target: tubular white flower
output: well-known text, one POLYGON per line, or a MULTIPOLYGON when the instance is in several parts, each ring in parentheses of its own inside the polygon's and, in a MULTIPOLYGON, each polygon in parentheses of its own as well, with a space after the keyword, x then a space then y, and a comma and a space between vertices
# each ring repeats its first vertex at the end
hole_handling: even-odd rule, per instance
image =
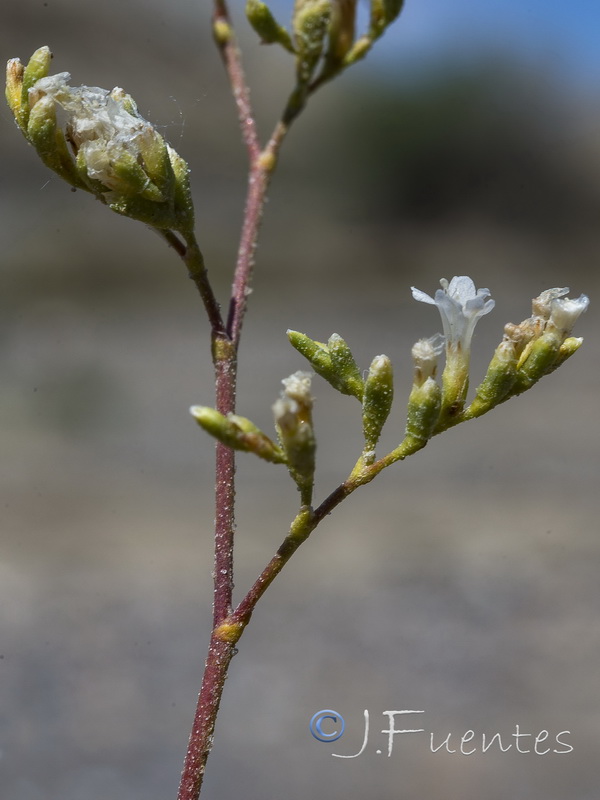
POLYGON ((477 290, 471 278, 464 276, 456 276, 449 282, 445 279, 440 280, 442 289, 437 290, 433 298, 412 286, 412 295, 416 300, 437 306, 441 316, 446 344, 446 364, 442 378, 443 389, 441 415, 447 417, 456 416, 463 407, 468 389, 469 377, 470 345, 477 319, 494 309, 495 302, 489 297, 490 293, 487 288, 477 290))
POLYGON ((448 352, 453 351, 462 351, 463 355, 468 357, 473 332, 478 319, 491 311, 494 307, 496 301, 489 299, 490 292, 486 287, 476 290, 472 279, 466 276, 454 276, 449 284, 446 279, 439 280, 443 288, 437 290, 433 298, 412 286, 413 299, 430 304, 436 305, 440 313, 448 352))

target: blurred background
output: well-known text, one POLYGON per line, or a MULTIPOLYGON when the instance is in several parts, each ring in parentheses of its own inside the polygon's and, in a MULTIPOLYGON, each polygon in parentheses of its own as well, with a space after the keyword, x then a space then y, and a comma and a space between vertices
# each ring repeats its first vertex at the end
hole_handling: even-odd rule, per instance
MULTIPOLYGON (((528 393, 481 420, 451 431, 346 501, 297 554, 261 603, 231 668, 206 781, 207 798, 327 797, 589 800, 597 798, 600 646, 598 447, 598 265, 600 258, 600 11, 595 3, 409 1, 402 15, 368 59, 317 95, 290 135, 270 195, 241 355, 239 411, 268 430, 281 378, 305 366, 284 337, 289 326, 324 341, 335 330, 347 339, 362 367, 383 351, 395 361, 397 404, 383 437, 390 448, 400 435, 411 378, 410 346, 441 328, 436 310, 411 301, 410 285, 433 294, 440 277, 467 274, 492 291, 498 305, 475 332, 472 383, 479 381, 506 322, 528 317, 531 298, 547 287, 567 285, 593 299, 575 332, 587 340, 575 358, 528 393), (511 742, 516 724, 525 733, 569 731, 570 754, 480 753, 481 733, 511 742), (408 726, 427 731, 398 742, 390 759, 375 752, 385 748, 386 709, 424 709, 408 726), (310 717, 326 707, 346 717, 346 734, 335 744, 318 743, 308 731, 310 717), (466 730, 475 731, 473 756, 429 751, 428 732, 457 746, 466 730), (331 757, 360 750, 365 708, 371 714, 371 738, 363 755, 351 761, 331 757)), ((0 113, 1 173, 0 370, 1 501, 0 596, 0 788, 12 800, 160 800, 175 797, 211 625, 212 444, 187 415, 191 403, 212 404, 212 379, 203 311, 179 261, 153 233, 69 189, 41 165, 4 108, 0 113)), ((74 85, 123 86, 191 166, 200 238, 220 299, 227 296, 243 204, 245 159, 226 82, 207 27, 210 2, 24 0, 4 3, 0 12, 0 46, 4 60, 50 45, 56 71, 71 71, 74 85)), ((242 455, 239 460, 237 590, 240 597, 285 535, 297 496, 284 470, 242 455)), ((358 405, 315 379, 319 499, 345 478, 360 446, 358 405)), ((292 67, 284 53, 258 45, 237 2, 232 2, 263 137, 269 133, 290 85, 292 67)), ((292 2, 273 4, 287 21, 292 2)))

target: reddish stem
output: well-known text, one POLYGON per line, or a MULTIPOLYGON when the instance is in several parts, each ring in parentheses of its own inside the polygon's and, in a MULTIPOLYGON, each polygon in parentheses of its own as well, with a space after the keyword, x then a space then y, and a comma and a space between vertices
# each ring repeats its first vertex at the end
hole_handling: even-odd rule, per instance
MULTIPOLYGON (((301 111, 305 98, 300 103, 294 92, 265 149, 261 150, 247 86, 227 6, 226 0, 215 0, 213 20, 214 37, 221 54, 233 92, 243 139, 248 151, 250 166, 246 205, 231 294, 227 323, 224 327, 203 267, 193 276, 203 298, 211 322, 216 383, 216 409, 224 414, 234 413, 237 381, 237 350, 246 309, 259 229, 269 182, 276 165, 278 152, 292 121, 301 111)), ((290 542, 288 536, 273 560, 260 577, 244 602, 249 604, 247 619, 242 605, 238 619, 232 615, 235 470, 234 451, 217 443, 216 456, 216 500, 213 629, 200 693, 180 784, 178 800, 199 800, 206 762, 211 749, 216 718, 229 664, 235 652, 235 645, 258 599, 300 543, 290 542)))
POLYGON ((232 643, 217 640, 213 635, 211 640, 198 704, 187 752, 179 789, 178 800, 195 800, 199 799, 207 759, 211 749, 216 716, 218 711, 228 667, 236 649, 232 643))
MULTIPOLYGON (((237 381, 237 351, 245 309, 258 231, 273 159, 262 159, 248 91, 225 0, 216 0, 213 21, 213 29, 233 90, 243 137, 251 160, 248 193, 232 291, 228 324, 225 331, 220 318, 213 313, 209 303, 207 308, 213 331, 213 358, 216 382, 216 409, 224 414, 234 412, 237 381)), ((206 762, 211 749, 216 717, 229 664, 235 652, 235 640, 219 636, 218 627, 231 613, 233 582, 233 559, 235 480, 234 451, 218 443, 216 449, 216 499, 213 628, 202 684, 179 788, 178 800, 197 800, 200 795, 206 762)))
POLYGON ((251 105, 249 89, 245 77, 242 66, 240 53, 236 43, 227 4, 224 0, 215 0, 215 9, 213 17, 213 29, 215 41, 220 52, 227 73, 229 78, 238 112, 239 123, 242 136, 248 150, 249 158, 251 164, 257 159, 260 153, 260 144, 251 105))
POLYGON ((287 125, 279 122, 264 151, 259 153, 251 162, 244 219, 232 289, 227 326, 227 331, 233 341, 238 343, 247 305, 248 289, 252 277, 258 233, 262 216, 266 194, 271 177, 276 165, 278 152, 288 129, 287 125))

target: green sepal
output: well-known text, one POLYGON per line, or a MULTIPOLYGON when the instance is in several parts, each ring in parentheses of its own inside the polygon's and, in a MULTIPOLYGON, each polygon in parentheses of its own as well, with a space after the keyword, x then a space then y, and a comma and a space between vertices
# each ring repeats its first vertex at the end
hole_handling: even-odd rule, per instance
POLYGON ((169 157, 174 177, 173 196, 175 219, 174 229, 184 233, 193 231, 195 215, 190 183, 189 176, 190 171, 187 163, 173 148, 167 145, 169 157))
POLYGON ((362 422, 366 451, 374 450, 382 430, 391 410, 393 401, 393 368, 390 360, 387 356, 381 355, 374 358, 364 385, 362 422))
POLYGON ((159 204, 165 202, 165 196, 146 173, 133 154, 127 151, 122 151, 119 156, 112 164, 113 175, 111 177, 111 183, 115 182, 115 186, 109 188, 121 195, 143 199, 159 204))
POLYGON ((56 109, 54 101, 48 97, 41 97, 34 105, 29 115, 26 136, 40 157, 43 163, 74 187, 89 191, 89 188, 80 176, 66 142, 63 131, 56 126, 56 109))
POLYGON ((6 76, 5 97, 18 125, 24 134, 26 133, 26 126, 27 120, 23 118, 22 107, 22 88, 23 82, 24 66, 17 57, 7 62, 6 76))
POLYGON ((27 127, 30 109, 29 102, 29 90, 40 79, 48 76, 52 55, 50 50, 47 46, 43 46, 34 52, 24 69, 23 76, 21 93, 21 104, 20 119, 17 120, 24 132, 27 127))
POLYGON ((173 191, 175 179, 168 146, 162 136, 153 129, 147 135, 139 138, 139 153, 143 162, 143 171, 161 193, 162 198, 170 196, 173 191))
POLYGON ((568 337, 562 344, 559 349, 556 359, 545 374, 549 374, 558 368, 580 348, 583 343, 583 337, 568 337))
POLYGON ((510 397, 517 378, 517 360, 514 343, 509 341, 500 344, 496 350, 483 380, 477 389, 475 398, 464 414, 469 418, 480 416, 510 397))
POLYGON ((356 0, 343 0, 332 4, 332 14, 329 29, 329 46, 325 57, 326 63, 325 72, 333 75, 345 65, 345 58, 353 46, 355 35, 356 9, 356 0))
POLYGON ((296 0, 293 22, 295 52, 297 56, 296 63, 297 80, 299 84, 303 86, 309 83, 323 53, 332 11, 330 0, 296 0))
POLYGON ((428 377, 421 386, 414 386, 409 397, 407 412, 406 437, 415 441, 423 446, 433 435, 440 417, 441 405, 441 390, 434 378, 428 377))
POLYGON ((561 343, 554 333, 545 333, 533 342, 526 352, 526 357, 518 368, 516 381, 511 394, 518 394, 530 388, 542 377, 552 370, 559 354, 561 343))
POLYGON ((362 402, 365 387, 365 383, 349 347, 343 338, 334 332, 328 340, 327 348, 329 352, 334 375, 338 384, 336 387, 344 394, 353 395, 362 402))
POLYGON ((309 505, 314 483, 314 476, 316 465, 316 441, 312 424, 310 420, 301 420, 290 413, 284 417, 280 416, 276 422, 276 428, 280 444, 285 454, 285 459, 291 476, 300 491, 303 505, 309 505))
POLYGON ((172 204, 168 202, 157 203, 138 196, 129 196, 107 191, 104 186, 104 194, 98 192, 98 197, 108 205, 110 209, 119 214, 136 220, 160 230, 183 230, 178 227, 178 222, 173 210, 172 204))

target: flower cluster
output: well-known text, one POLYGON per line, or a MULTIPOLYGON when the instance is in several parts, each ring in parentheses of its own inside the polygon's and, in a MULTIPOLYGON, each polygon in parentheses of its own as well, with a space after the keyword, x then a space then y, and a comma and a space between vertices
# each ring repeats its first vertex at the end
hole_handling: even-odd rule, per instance
POLYGON ((468 386, 470 351, 474 328, 479 318, 490 312, 495 306, 488 289, 476 290, 473 281, 464 275, 448 281, 441 279, 442 288, 432 297, 413 287, 413 297, 420 301, 436 305, 441 315, 446 347, 446 365, 444 370, 440 416, 434 432, 462 420, 481 415, 499 403, 529 388, 542 377, 555 369, 581 345, 582 339, 569 337, 575 322, 589 305, 589 297, 582 295, 576 299, 566 298, 569 288, 555 288, 544 291, 532 301, 532 316, 519 324, 506 324, 503 339, 496 350, 483 382, 477 389, 474 402, 463 411, 468 386))
POLYGON ((324 82, 365 56, 377 39, 381 37, 387 28, 399 16, 404 0, 370 0, 368 23, 365 33, 356 37, 357 0, 295 0, 290 32, 276 20, 267 3, 262 0, 246 0, 246 16, 263 44, 278 44, 295 56, 298 88, 306 88, 312 80, 317 84, 324 82))
POLYGON ((116 212, 140 220, 157 229, 187 232, 192 230, 194 217, 189 185, 187 164, 162 137, 151 124, 141 117, 132 98, 119 88, 110 91, 96 87, 71 87, 69 72, 48 75, 51 56, 49 48, 41 47, 32 57, 26 67, 17 58, 8 61, 6 96, 16 121, 26 138, 34 147, 45 164, 73 186, 91 193, 116 212), (58 126, 57 107, 61 109, 63 124, 58 126))

